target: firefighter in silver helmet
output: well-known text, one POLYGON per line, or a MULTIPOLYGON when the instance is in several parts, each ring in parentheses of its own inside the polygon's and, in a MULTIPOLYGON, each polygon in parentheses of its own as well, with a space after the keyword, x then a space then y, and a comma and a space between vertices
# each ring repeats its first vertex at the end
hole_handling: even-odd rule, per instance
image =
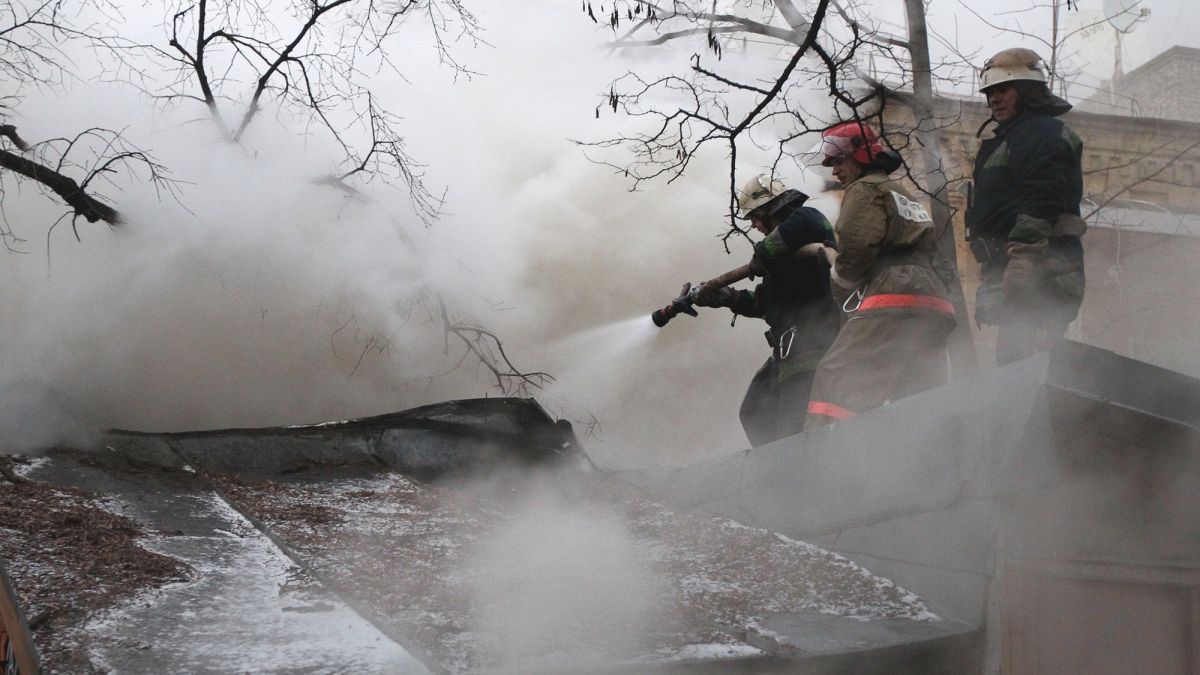
POLYGON ((1086 226, 1079 213, 1083 187, 1081 166, 1082 140, 1058 117, 1072 108, 1070 104, 1049 92, 1045 64, 1035 51, 1019 48, 1002 50, 986 62, 980 74, 980 92, 985 95, 991 116, 980 130, 995 122, 991 135, 982 140, 974 168, 972 198, 966 213, 966 237, 980 268, 980 284, 976 295, 975 318, 979 325, 997 325, 996 363, 1004 364, 1047 349, 1063 338, 1068 325, 1077 316, 1085 288, 1082 239, 1086 226))
POLYGON ((808 196, 765 173, 752 178, 738 194, 738 215, 764 236, 756 245, 750 268, 761 280, 752 291, 729 288, 705 289, 695 299, 698 306, 729 307, 735 315, 763 318, 769 326, 766 336, 771 353, 751 381, 739 411, 741 422, 751 444, 757 446, 802 431, 813 375, 820 359, 837 335, 839 318, 830 293, 829 276, 811 245, 834 246, 833 228, 826 217, 813 207, 804 206, 808 196))

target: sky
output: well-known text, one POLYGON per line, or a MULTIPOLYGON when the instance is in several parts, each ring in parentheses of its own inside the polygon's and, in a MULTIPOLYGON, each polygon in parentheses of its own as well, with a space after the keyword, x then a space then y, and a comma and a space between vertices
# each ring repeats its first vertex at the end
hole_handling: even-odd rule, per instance
MULTIPOLYGON (((1110 79, 1114 71, 1116 30, 1105 18, 1118 14, 1122 17, 1134 16, 1144 8, 1150 15, 1129 25, 1126 18, 1117 23, 1123 30, 1120 53, 1123 73, 1138 67, 1168 47, 1176 45, 1200 48, 1200 8, 1185 0, 1081 0, 1061 12, 1063 42, 1062 51, 1070 61, 1069 66, 1080 71, 1076 85, 1067 91, 1075 97, 1086 97, 1100 81, 1110 79)), ((1052 13, 1048 3, 1033 0, 994 2, 970 1, 948 3, 936 1, 930 5, 929 23, 945 36, 962 35, 957 44, 978 44, 983 58, 1008 46, 1021 46, 1033 49, 1046 58, 1052 13), (1036 37, 1024 37, 990 27, 972 15, 971 10, 998 27, 1023 29, 1036 37)))
MULTIPOLYGON (((77 243, 65 225, 46 231, 58 213, 28 185, 6 193, 5 210, 27 239, 24 254, 0 253, 3 299, 0 438, 11 444, 43 444, 109 427, 170 430, 304 423, 382 413, 444 399, 498 394, 485 371, 469 368, 448 375, 442 335, 411 301, 427 288, 436 289, 456 311, 501 335, 508 354, 520 369, 549 371, 557 380, 535 396, 552 414, 572 420, 591 454, 611 465, 681 463, 746 447, 736 409, 754 372, 768 354, 761 322, 710 309, 655 330, 648 315, 674 298, 683 283, 703 281, 750 260, 750 242, 736 241, 724 251, 727 176, 721 155, 703 155, 678 181, 655 181, 632 193, 627 178, 589 160, 574 140, 597 140, 629 130, 630 119, 595 112, 610 81, 627 70, 678 67, 701 44, 635 56, 598 48, 612 34, 592 24, 573 1, 466 2, 479 19, 485 45, 455 44, 455 56, 479 75, 463 79, 439 64, 425 31, 414 25, 394 52, 403 79, 382 69, 374 78, 376 96, 402 118, 402 128, 431 185, 445 187, 446 213, 430 228, 415 221, 401 192, 369 186, 369 204, 313 189, 309 177, 328 169, 329 146, 264 119, 241 151, 221 147, 191 109, 154 107, 130 90, 86 83, 30 95, 10 117, 30 140, 60 136, 97 124, 124 129, 168 165, 181 184, 178 201, 134 180, 112 192, 131 221, 117 230, 84 224, 77 243)), ((1122 41, 1128 70, 1171 43, 1200 47, 1200 12, 1193 3, 1150 1, 1151 16, 1122 41)), ((933 1, 928 18, 938 34, 973 46, 980 59, 1005 47, 1038 45, 981 25, 960 2, 933 1)), ((1081 36, 1077 65, 1098 81, 1112 70, 1111 30, 1081 36)), ((811 204, 835 218, 837 199, 820 193, 817 179, 794 168, 782 178, 815 194, 811 204)), ((976 12, 1006 22, 1033 4, 971 1, 976 12)), ((902 18, 899 4, 876 1, 872 16, 882 22, 902 18)), ((1083 23, 1100 11, 1099 2, 1084 0, 1066 21, 1083 23)), ((761 171, 763 158, 748 152, 738 170, 745 177, 761 171)), ((149 36, 159 15, 126 16, 149 36)))

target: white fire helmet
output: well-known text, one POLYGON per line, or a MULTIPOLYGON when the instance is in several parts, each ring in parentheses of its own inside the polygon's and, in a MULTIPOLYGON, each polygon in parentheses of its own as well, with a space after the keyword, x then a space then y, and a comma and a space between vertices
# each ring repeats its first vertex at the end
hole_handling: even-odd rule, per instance
POLYGON ((742 219, 748 219, 751 212, 768 203, 785 192, 787 188, 781 181, 774 179, 768 174, 759 174, 749 181, 738 194, 738 217, 742 219))
POLYGON ((1044 62, 1036 52, 1023 48, 1011 48, 999 52, 986 61, 980 73, 980 92, 986 94, 988 89, 999 84, 1016 81, 1030 81, 1046 83, 1048 81, 1044 62))

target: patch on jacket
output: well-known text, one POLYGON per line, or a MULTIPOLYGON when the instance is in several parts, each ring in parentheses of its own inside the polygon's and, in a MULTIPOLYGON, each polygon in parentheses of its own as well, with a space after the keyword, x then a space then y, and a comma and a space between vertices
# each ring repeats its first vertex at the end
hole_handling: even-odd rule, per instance
POLYGON ((1008 144, 1006 139, 988 156, 983 166, 984 169, 999 167, 1008 165, 1008 144))
POLYGON ((1068 126, 1064 124, 1062 134, 1063 138, 1068 144, 1074 152, 1079 152, 1083 143, 1081 138, 1068 126))
POLYGON ((906 220, 919 223, 924 222, 932 222, 932 218, 920 203, 909 199, 895 191, 890 191, 895 203, 899 215, 906 220))

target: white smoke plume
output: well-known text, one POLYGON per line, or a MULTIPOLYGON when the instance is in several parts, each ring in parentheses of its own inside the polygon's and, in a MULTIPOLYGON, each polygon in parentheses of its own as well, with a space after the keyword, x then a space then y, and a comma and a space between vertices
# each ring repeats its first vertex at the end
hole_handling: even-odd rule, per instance
MULTIPOLYGON (((179 202, 134 179, 107 191, 130 222, 115 229, 80 222, 78 243, 65 223, 46 233, 60 212, 28 182, 5 196, 6 214, 29 255, 4 254, 0 378, 9 399, 0 440, 6 447, 30 447, 77 439, 61 430, 117 427, 164 430, 303 423, 386 412, 438 400, 498 394, 487 371, 469 366, 455 370, 456 344, 448 355, 430 294, 441 294, 452 311, 499 333, 517 368, 561 376, 549 390, 536 394, 552 411, 587 425, 594 417, 600 433, 588 441, 600 456, 613 447, 611 461, 672 461, 745 446, 736 411, 744 387, 765 355, 761 322, 743 320, 730 330, 727 311, 714 309, 653 332, 633 321, 670 302, 684 281, 699 281, 745 263, 751 247, 739 240, 728 255, 717 238, 724 230, 728 178, 721 157, 700 157, 686 178, 631 193, 626 178, 590 161, 570 138, 602 138, 629 121, 593 115, 607 82, 633 63, 594 48, 599 36, 574 8, 558 8, 529 23, 481 12, 492 46, 476 52, 484 76, 452 82, 413 47, 411 82, 381 80, 380 93, 404 115, 411 153, 425 162, 428 183, 447 188, 447 214, 427 229, 410 213, 403 190, 370 185, 363 203, 313 183, 337 153, 314 136, 301 134, 285 119, 260 118, 245 147, 223 145, 197 108, 149 109, 140 95, 112 85, 81 86, 25 100, 13 121, 28 139, 43 139, 95 125, 123 129, 130 140, 153 151, 180 183, 179 202), (639 340, 614 353, 612 326, 638 326, 639 340), (599 346, 587 335, 610 330, 599 346), (15 411, 38 408, 38 417, 15 411)), ((649 52, 651 61, 683 56, 649 52)))
POLYGON ((625 518, 611 507, 568 498, 550 486, 534 484, 514 508, 512 518, 477 544, 475 555, 467 566, 475 582, 481 632, 492 642, 499 672, 561 672, 602 668, 633 657, 646 647, 641 641, 652 625, 664 581, 653 567, 651 552, 635 539, 625 518))

